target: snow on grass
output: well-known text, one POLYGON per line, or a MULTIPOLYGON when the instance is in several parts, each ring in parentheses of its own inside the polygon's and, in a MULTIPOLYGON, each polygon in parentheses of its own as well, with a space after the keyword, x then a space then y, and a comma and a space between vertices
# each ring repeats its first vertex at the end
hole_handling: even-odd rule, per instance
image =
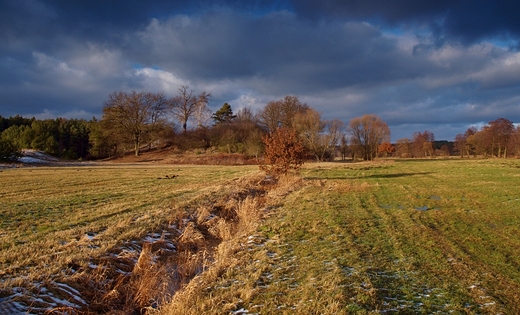
POLYGON ((50 162, 56 162, 60 160, 57 158, 40 151, 32 150, 24 150, 23 152, 24 156, 20 157, 18 160, 23 163, 30 164, 46 164, 50 162))

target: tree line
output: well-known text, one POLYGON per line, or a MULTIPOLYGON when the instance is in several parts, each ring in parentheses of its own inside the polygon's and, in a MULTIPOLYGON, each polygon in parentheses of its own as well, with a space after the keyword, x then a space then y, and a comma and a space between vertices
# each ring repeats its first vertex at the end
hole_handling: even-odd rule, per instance
POLYGON ((267 139, 281 128, 285 129, 286 138, 291 135, 291 139, 301 145, 304 159, 329 160, 337 157, 368 160, 389 156, 414 158, 458 154, 462 156, 477 155, 507 157, 520 155, 520 129, 509 120, 501 118, 491 122, 480 130, 472 128, 457 136, 454 143, 438 142, 430 131, 415 132, 410 139, 400 139, 394 144, 390 144, 390 130, 387 124, 376 115, 369 114, 351 119, 348 125, 337 119, 327 120, 316 110, 299 100, 298 96, 288 96, 268 103, 258 111, 244 107, 235 113, 230 104, 225 103, 214 113, 207 107, 212 95, 204 91, 198 93, 187 86, 181 86, 174 97, 168 98, 162 92, 135 91, 127 92, 117 91, 110 94, 103 106, 103 115, 100 120, 66 119, 62 118, 42 120, 30 119, 17 116, 8 118, 0 117, 0 159, 14 159, 19 156, 21 148, 41 150, 58 157, 69 159, 96 159, 119 156, 131 151, 137 156, 144 150, 171 146, 183 151, 203 152, 210 149, 230 154, 238 153, 259 159, 268 151, 272 153, 274 146, 267 139))
POLYGON ((182 150, 205 150, 213 148, 226 153, 240 153, 258 158, 264 152, 265 144, 261 138, 266 134, 271 133, 282 127, 296 130, 308 156, 320 160, 330 158, 345 130, 343 123, 338 120, 323 120, 321 114, 294 96, 287 96, 280 100, 269 102, 260 112, 255 112, 250 108, 243 108, 234 113, 230 104, 226 103, 214 113, 209 110, 208 103, 211 95, 205 92, 197 93, 186 86, 181 86, 176 97, 168 99, 161 93, 137 92, 116 92, 110 95, 103 108, 103 118, 91 138, 93 147, 91 151, 99 156, 120 154, 131 149, 137 157, 140 153, 141 148, 169 145, 177 147, 182 150))
POLYGON ((499 118, 488 123, 480 129, 474 128, 468 128, 465 133, 459 134, 455 137, 454 146, 461 157, 479 156, 504 158, 511 157, 516 157, 520 155, 520 125, 515 127, 513 122, 504 118, 499 118))
POLYGON ((457 134, 453 142, 443 141, 436 141, 433 133, 429 131, 417 132, 413 134, 411 139, 405 138, 397 140, 395 144, 395 157, 412 158, 459 155, 461 158, 468 157, 478 157, 511 158, 520 156, 520 125, 516 126, 512 121, 504 118, 499 118, 491 121, 479 128, 473 127, 468 128, 465 133, 457 134))
POLYGON ((21 155, 21 149, 31 149, 40 150, 55 156, 67 159, 75 159, 86 158, 90 156, 90 131, 93 125, 97 123, 95 120, 88 121, 81 119, 68 119, 60 118, 54 119, 38 120, 34 118, 25 118, 18 116, 7 118, 0 116, 0 159, 5 160, 14 160, 21 155))

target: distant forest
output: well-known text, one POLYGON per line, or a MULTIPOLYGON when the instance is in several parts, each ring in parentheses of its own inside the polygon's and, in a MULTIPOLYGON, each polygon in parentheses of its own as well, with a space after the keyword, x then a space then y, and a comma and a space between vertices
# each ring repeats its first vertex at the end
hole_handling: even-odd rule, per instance
POLYGON ((196 93, 187 86, 182 86, 175 97, 168 99, 161 93, 139 92, 113 92, 103 106, 103 116, 101 120, 67 119, 61 118, 41 120, 16 116, 7 118, 0 116, 0 160, 15 160, 24 148, 39 150, 64 159, 98 159, 121 156, 130 152, 138 156, 141 151, 169 147, 182 151, 201 153, 208 151, 230 154, 238 153, 258 159, 264 154, 264 137, 282 126, 294 130, 304 147, 307 160, 328 160, 340 158, 371 160, 377 157, 419 158, 458 155, 462 157, 491 157, 504 158, 520 156, 520 128, 504 117, 491 121, 480 129, 470 128, 463 133, 457 135, 454 142, 436 141, 433 133, 427 130, 414 132, 410 138, 400 139, 390 144, 390 131, 386 123, 377 116, 371 114, 353 118, 347 126, 340 120, 324 120, 319 112, 301 101, 295 96, 287 96, 282 99, 270 102, 262 109, 256 112, 249 108, 243 108, 234 113, 232 107, 227 103, 214 113, 208 109, 209 92, 196 93))

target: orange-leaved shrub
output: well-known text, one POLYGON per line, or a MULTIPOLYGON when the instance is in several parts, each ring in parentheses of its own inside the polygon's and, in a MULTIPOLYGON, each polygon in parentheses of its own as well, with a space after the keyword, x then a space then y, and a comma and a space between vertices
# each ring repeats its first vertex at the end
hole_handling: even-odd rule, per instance
POLYGON ((273 132, 262 137, 262 140, 265 146, 265 163, 259 167, 261 170, 265 171, 267 175, 277 176, 287 174, 290 169, 297 170, 303 165, 305 149, 295 130, 284 127, 279 127, 273 132))

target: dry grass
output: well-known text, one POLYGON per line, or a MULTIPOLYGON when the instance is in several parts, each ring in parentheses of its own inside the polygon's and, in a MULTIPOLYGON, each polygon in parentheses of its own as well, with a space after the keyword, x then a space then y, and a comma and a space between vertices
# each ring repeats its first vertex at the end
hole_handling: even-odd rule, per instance
MULTIPOLYGON (((158 291, 164 292, 164 283, 153 284, 156 275, 166 272, 161 268, 165 263, 152 264, 153 268, 144 268, 150 260, 147 242, 151 242, 154 256, 167 261, 175 239, 184 228, 182 220, 191 220, 194 205, 227 194, 230 180, 248 174, 258 174, 257 167, 242 167, 118 165, 118 166, 7 169, 0 173, 0 180, 4 185, 0 189, 0 212, 2 228, 0 235, 0 274, 1 278, 0 297, 7 297, 14 294, 13 287, 28 291, 15 299, 23 304, 44 309, 53 303, 33 303, 46 287, 44 281, 66 283, 81 291, 82 300, 93 301, 92 306, 106 311, 108 302, 118 300, 114 307, 130 301, 130 305, 150 305, 150 299, 154 299, 158 291), (129 287, 138 288, 132 293, 127 292, 129 287), (136 273, 131 272, 137 262, 136 273), (161 240, 160 233, 165 233, 165 238, 161 240), (129 280, 125 273, 134 275, 129 280)), ((64 297, 73 301, 74 296, 64 297)), ((54 296, 67 294, 57 292, 54 296)))
MULTIPOLYGON (((221 241, 214 251, 212 259, 203 273, 199 274, 184 287, 175 294, 171 302, 161 308, 160 314, 221 314, 236 309, 244 299, 250 299, 255 293, 254 283, 239 290, 227 291, 213 297, 207 289, 220 286, 226 287, 228 283, 221 283, 223 278, 228 282, 226 275, 232 270, 246 268, 254 257, 248 257, 248 252, 244 250, 250 245, 252 240, 251 236, 258 229, 262 219, 269 215, 269 210, 280 204, 285 196, 292 191, 298 189, 302 184, 301 178, 295 175, 282 177, 276 185, 270 186, 266 194, 260 194, 249 185, 260 182, 252 179, 247 186, 250 194, 241 199, 234 199, 228 200, 225 206, 229 209, 233 209, 236 215, 232 221, 220 219, 216 222, 212 229, 215 236, 219 237, 221 241), (258 193, 251 195, 252 190, 258 193)), ((244 273, 243 279, 235 279, 236 282, 249 281, 256 276, 244 273)))
POLYGON ((304 180, 283 180, 267 194, 264 208, 271 209, 270 218, 246 235, 221 243, 216 252, 214 263, 175 295, 172 302, 161 309, 161 314, 365 314, 396 313, 517 314, 520 306, 520 277, 517 251, 520 243, 518 225, 518 161, 434 161, 421 161, 310 165, 303 170, 304 180))

